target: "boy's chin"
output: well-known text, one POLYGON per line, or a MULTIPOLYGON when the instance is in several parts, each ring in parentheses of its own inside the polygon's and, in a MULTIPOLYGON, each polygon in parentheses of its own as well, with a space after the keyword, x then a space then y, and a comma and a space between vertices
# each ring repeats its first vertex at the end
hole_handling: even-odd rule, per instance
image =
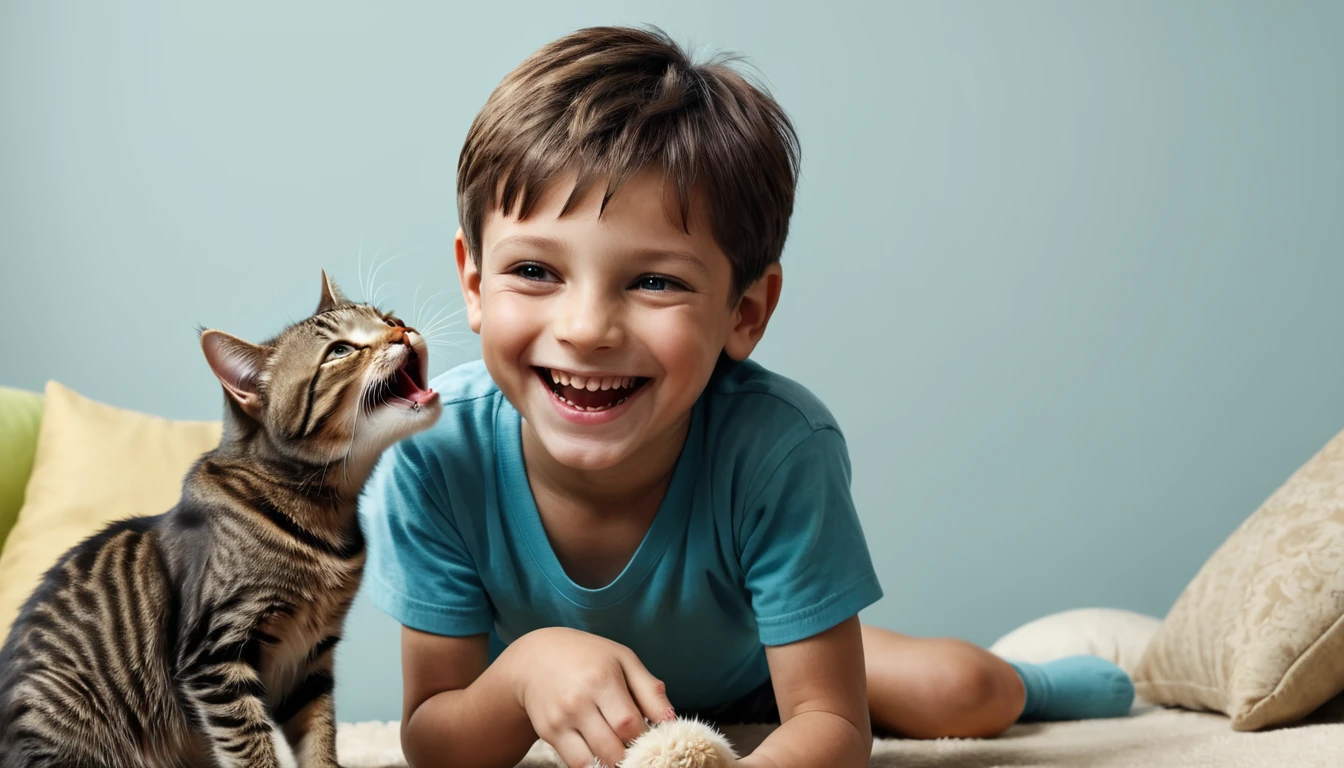
POLYGON ((550 457, 562 466, 575 471, 592 472, 610 469, 619 465, 631 455, 631 447, 623 441, 617 443, 550 434, 538 434, 539 442, 550 457))

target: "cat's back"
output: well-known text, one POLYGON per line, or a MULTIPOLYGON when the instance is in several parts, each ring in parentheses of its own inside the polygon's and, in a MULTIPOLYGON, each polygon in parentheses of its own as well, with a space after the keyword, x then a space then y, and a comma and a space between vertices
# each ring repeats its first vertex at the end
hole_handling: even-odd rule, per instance
POLYGON ((60 736, 59 743, 88 738, 89 744, 68 746, 107 750, 110 741, 138 745, 163 736, 176 711, 168 667, 171 615, 176 604, 158 545, 165 515, 118 520, 71 548, 49 570, 22 608, 0 653, 0 752, 22 753, 25 735, 36 745, 46 736, 60 736), (63 716, 40 704, 55 700, 80 703, 63 716), (64 722, 80 711, 94 717, 87 723, 64 722))
MULTIPOLYGON (((33 646, 22 641, 35 634, 41 637, 86 625, 94 617, 110 620, 104 587, 112 591, 125 586, 128 580, 145 581, 152 585, 161 569, 157 547, 158 529, 167 515, 130 517, 112 522, 70 548, 47 570, 29 598, 23 603, 0 653, 0 682, 9 679, 18 652, 33 646)), ((6 687, 0 683, 0 693, 6 687)))

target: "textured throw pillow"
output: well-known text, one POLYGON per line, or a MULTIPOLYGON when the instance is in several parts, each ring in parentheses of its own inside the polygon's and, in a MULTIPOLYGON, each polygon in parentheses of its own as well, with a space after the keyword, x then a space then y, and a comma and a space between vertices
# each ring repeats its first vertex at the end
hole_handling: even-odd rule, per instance
POLYGON ((24 497, 24 490, 31 470, 43 406, 41 395, 23 390, 0 387, 0 550, 2 550, 8 533, 16 519, 24 497))
POLYGON ((45 405, 32 469, 22 509, 0 555, 0 638, 5 637, 14 618, 45 572, 68 549, 112 520, 167 511, 177 502, 186 470, 203 453, 219 444, 220 423, 172 421, 96 403, 52 381, 45 388, 45 405))
POLYGON ((1148 647, 1135 675, 1137 694, 1154 703, 1222 712, 1232 717, 1232 728, 1243 731, 1290 723, 1303 718, 1344 689, 1344 436, 1342 432, 1303 466, 1220 546, 1177 600, 1148 647))

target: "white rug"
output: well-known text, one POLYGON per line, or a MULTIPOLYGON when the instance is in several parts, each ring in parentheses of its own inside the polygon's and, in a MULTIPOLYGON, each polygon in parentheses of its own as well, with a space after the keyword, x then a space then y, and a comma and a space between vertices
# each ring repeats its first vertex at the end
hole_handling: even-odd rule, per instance
MULTIPOLYGON (((1344 766, 1344 723, 1309 724, 1267 732, 1241 733, 1232 731, 1227 717, 1174 710, 1151 709, 1125 719, 1016 726, 999 738, 988 740, 876 740, 871 768, 922 768, 938 766, 965 768, 1094 766, 1098 768, 1237 768, 1244 766, 1320 768, 1344 766)), ((341 764, 347 768, 400 768, 406 765, 400 752, 398 723, 366 722, 339 726, 338 749, 341 764)), ((729 728, 727 735, 744 755, 769 733, 769 727, 729 728)), ((565 768, 561 760, 546 744, 537 743, 519 768, 565 768)))

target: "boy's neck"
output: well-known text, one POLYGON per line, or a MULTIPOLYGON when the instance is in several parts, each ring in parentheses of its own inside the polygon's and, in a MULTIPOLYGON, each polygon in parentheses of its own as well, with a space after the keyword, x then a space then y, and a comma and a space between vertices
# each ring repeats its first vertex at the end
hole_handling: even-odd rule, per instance
POLYGON ((552 496, 565 499, 596 512, 610 510, 619 511, 641 506, 656 494, 660 503, 687 438, 691 419, 688 413, 677 425, 619 464, 605 469, 589 471, 573 469, 558 462, 546 451, 526 421, 522 422, 522 439, 524 459, 531 485, 541 485, 552 496))

